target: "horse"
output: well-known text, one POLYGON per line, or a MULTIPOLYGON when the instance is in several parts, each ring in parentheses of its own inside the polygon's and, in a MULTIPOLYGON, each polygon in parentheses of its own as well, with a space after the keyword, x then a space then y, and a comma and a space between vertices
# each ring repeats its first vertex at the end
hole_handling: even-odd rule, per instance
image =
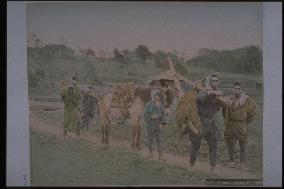
POLYGON ((109 143, 109 134, 111 125, 113 122, 122 118, 128 119, 131 126, 132 139, 131 142, 131 147, 134 151, 136 149, 141 150, 140 138, 141 136, 141 120, 143 117, 144 107, 147 102, 151 100, 151 91, 154 87, 161 91, 161 100, 165 107, 166 116, 169 112, 169 109, 174 99, 177 95, 176 89, 171 89, 163 87, 156 87, 145 85, 143 86, 133 86, 130 88, 128 88, 129 93, 123 96, 123 105, 118 106, 114 106, 112 103, 113 92, 109 92, 103 96, 99 96, 98 99, 99 114, 101 122, 101 130, 102 138, 101 142, 107 146, 109 143))

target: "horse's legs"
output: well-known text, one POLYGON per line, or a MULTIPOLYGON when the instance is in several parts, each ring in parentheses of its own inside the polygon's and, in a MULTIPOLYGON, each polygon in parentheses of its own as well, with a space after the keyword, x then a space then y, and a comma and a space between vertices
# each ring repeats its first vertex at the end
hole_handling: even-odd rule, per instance
POLYGON ((141 134, 141 126, 138 124, 136 128, 136 137, 137 135, 136 140, 136 146, 139 151, 141 150, 140 138, 141 134))
POLYGON ((111 123, 107 123, 105 129, 105 142, 107 146, 109 143, 109 124, 111 123))
POLYGON ((136 132, 136 127, 134 126, 132 126, 132 140, 131 147, 133 151, 135 148, 135 146, 136 142, 135 144, 136 132))
POLYGON ((140 124, 141 116, 139 116, 137 117, 136 126, 136 141, 135 142, 137 143, 135 143, 138 150, 141 150, 140 138, 141 134, 141 125, 140 124))
POLYGON ((104 143, 105 141, 105 125, 103 122, 101 125, 101 132, 102 138, 101 142, 104 143))

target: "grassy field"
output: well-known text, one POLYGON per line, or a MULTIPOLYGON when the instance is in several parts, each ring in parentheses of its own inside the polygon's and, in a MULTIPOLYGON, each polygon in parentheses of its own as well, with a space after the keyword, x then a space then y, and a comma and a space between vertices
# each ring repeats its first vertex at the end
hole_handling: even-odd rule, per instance
MULTIPOLYGON (((255 82, 261 80, 261 76, 257 75, 227 74, 229 73, 219 73, 222 79, 220 88, 227 94, 231 93, 230 92, 232 83, 235 81, 241 81, 243 85, 245 90, 257 103, 259 111, 261 116, 250 125, 248 139, 248 146, 247 155, 250 169, 260 174, 262 173, 262 157, 263 159, 262 151, 263 141, 262 137, 263 125, 262 120, 263 98, 263 94, 261 90, 255 88, 255 82)), ((166 151, 171 153, 183 155, 188 155, 188 151, 190 146, 189 138, 186 136, 181 139, 179 137, 175 131, 176 129, 174 117, 175 109, 175 105, 173 105, 171 117, 168 118, 168 125, 163 129, 164 141, 164 146, 166 151)), ((119 135, 119 137, 111 131, 111 136, 115 138, 122 138, 131 139, 131 128, 126 122, 125 124, 113 127, 119 135)), ((224 163, 227 158, 227 147, 223 138, 218 145, 218 157, 219 163, 224 163)), ((204 139, 201 146, 199 159, 203 161, 208 161, 208 148, 204 139)), ((215 118, 216 123, 221 132, 224 133, 225 126, 223 117, 219 111, 215 118)), ((202 73, 199 69, 195 70, 194 69, 190 71, 192 72, 193 78, 202 78, 202 73)), ((99 126, 91 128, 91 132, 99 136, 100 131, 99 126)), ((236 161, 239 157, 239 147, 236 143, 235 149, 236 161)), ((143 135, 142 139, 144 146, 146 143, 146 134, 144 130, 142 134, 143 135)), ((205 70, 203 74, 207 75, 212 72, 205 70)))
MULTIPOLYGON (((262 173, 262 150, 262 128, 263 128, 261 116, 250 125, 248 140, 248 156, 249 166, 251 170, 260 174, 262 173)), ((175 131, 176 129, 174 117, 174 104, 172 108, 172 113, 168 120, 168 125, 163 129, 164 143, 165 151, 175 154, 184 155, 188 155, 190 144, 188 137, 184 136, 181 140, 175 131)), ((234 74, 220 73, 222 78, 221 89, 227 93, 229 93, 232 82, 236 80, 243 81, 246 92, 257 102, 260 112, 262 113, 263 104, 262 103, 262 91, 258 90, 254 87, 254 82, 260 80, 261 76, 234 74)), ((126 121, 124 124, 112 127, 119 135, 118 137, 111 129, 111 138, 124 139, 131 140, 131 127, 126 121)), ((44 111, 38 114, 38 116, 46 120, 51 125, 59 121, 63 122, 63 111, 55 114, 51 111, 44 111)), ((218 163, 224 163, 227 158, 227 148, 224 140, 220 140, 218 146, 218 163)), ((205 140, 203 140, 199 156, 200 161, 208 161, 208 148, 205 140)), ((215 121, 222 134, 224 131, 224 122, 220 111, 216 116, 215 121)), ((63 105, 58 97, 56 98, 41 98, 48 106, 56 104, 54 101, 58 101, 57 106, 63 107, 63 105)), ((91 127, 90 131, 91 133, 100 137, 100 132, 99 121, 95 118, 96 126, 91 127)), ((194 78, 202 78, 202 73, 198 70, 191 69, 191 72, 194 78)), ((95 86, 97 93, 103 93, 109 90, 107 87, 95 86)), ((146 135, 145 130, 143 130, 142 137, 142 143, 146 146, 146 135)), ((237 159, 238 161, 239 153, 239 148, 237 144, 235 150, 237 159)), ((141 128, 144 128, 143 123, 141 128)))
MULTIPOLYGON (((41 134, 31 130, 30 140, 31 150, 31 177, 33 186, 65 186, 70 185, 74 186, 111 185, 163 185, 204 184, 205 178, 211 178, 210 176, 199 172, 190 172, 184 169, 146 160, 138 155, 121 151, 113 148, 105 149, 84 141, 70 138, 64 141, 55 138, 46 134, 41 134)), ((29 100, 36 102, 30 109, 36 117, 42 120, 50 126, 55 127, 63 123, 63 106, 59 93, 59 80, 70 80, 74 72, 78 72, 80 79, 79 83, 81 87, 86 87, 90 84, 94 86, 96 94, 104 94, 112 89, 108 85, 113 83, 131 81, 137 84, 142 84, 164 72, 167 66, 161 68, 154 62, 143 63, 134 57, 132 63, 125 66, 113 59, 88 58, 67 52, 66 48, 62 49, 57 57, 51 47, 42 49, 35 48, 28 51, 29 95, 29 100), (43 110, 51 107, 62 109, 58 111, 43 110)), ((209 69, 190 66, 192 65, 180 65, 176 65, 176 69, 183 72, 183 76, 192 80, 198 80, 212 73, 218 74, 221 78, 221 89, 228 95, 234 81, 240 81, 246 91, 257 103, 261 114, 263 106, 263 89, 256 89, 256 83, 262 83, 262 74, 237 74, 218 72, 209 69)), ((248 154, 249 168, 254 172, 262 175, 262 134, 263 128, 261 117, 250 125, 248 140, 248 154)), ((165 151, 172 154, 187 156, 189 151, 190 144, 187 136, 181 138, 177 135, 174 117, 175 105, 173 105, 171 115, 168 119, 168 125, 163 128, 163 143, 165 151)), ((113 138, 129 140, 130 146, 131 128, 127 121, 112 128, 120 135, 118 136, 111 130, 111 143, 113 138)), ((218 144, 218 163, 224 163, 227 158, 227 148, 223 139, 218 144)), ((208 162, 208 146, 203 140, 198 160, 208 162)), ((224 123, 222 115, 218 112, 215 120, 220 131, 224 133, 224 123)), ((100 124, 96 118, 95 125, 90 128, 90 133, 100 137, 100 124)), ((144 148, 146 144, 146 135, 143 122, 142 124, 142 141, 144 148)), ((190 90, 189 86, 182 84, 185 91, 190 90)), ((239 157, 239 149, 236 145, 236 156, 239 157)))
MULTIPOLYGON (((261 174, 263 166, 262 161, 263 154, 262 153, 262 120, 258 119, 252 123, 249 130, 247 155, 249 164, 249 168, 254 172, 261 174)), ((164 148, 166 152, 174 154, 187 156, 189 152, 190 144, 188 136, 184 136, 181 140, 176 131, 176 127, 172 120, 169 124, 162 129, 163 137, 163 142, 164 148)), ((130 145, 131 131, 131 127, 126 123, 122 125, 113 126, 113 128, 119 136, 111 130, 111 138, 124 139, 128 139, 130 145)), ((224 138, 218 142, 218 158, 217 156, 218 163, 225 163, 228 158, 227 151, 227 147, 225 143, 224 138)), ((206 162, 208 161, 208 148, 207 144, 205 140, 203 140, 202 143, 198 159, 206 162)), ((222 134, 224 131, 224 123, 223 118, 220 112, 216 116, 216 123, 222 134)), ((97 126, 91 128, 91 133, 95 135, 100 136, 100 130, 99 125, 95 125, 97 126)), ((146 147, 146 135, 144 125, 142 125, 142 142, 146 147)), ((240 160, 239 159, 239 147, 236 143, 235 149, 235 153, 236 161, 240 160)))
POLYGON ((204 184, 206 178, 219 178, 216 176, 209 175, 196 171, 195 172, 161 163, 150 161, 134 153, 129 153, 112 148, 105 148, 99 147, 92 143, 78 139, 67 138, 66 140, 61 140, 51 135, 38 133, 31 129, 30 141, 31 149, 31 186, 84 186, 107 185, 193 185, 204 184))

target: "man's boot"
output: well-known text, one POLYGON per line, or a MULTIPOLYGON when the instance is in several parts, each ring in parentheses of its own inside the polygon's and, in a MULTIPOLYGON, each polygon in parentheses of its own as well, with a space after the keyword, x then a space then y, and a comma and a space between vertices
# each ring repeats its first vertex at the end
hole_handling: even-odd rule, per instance
POLYGON ((76 131, 76 136, 79 137, 80 137, 80 128, 77 128, 76 131))
POLYGON ((210 170, 213 171, 215 171, 216 165, 211 165, 211 166, 210 170))
POLYGON ((232 168, 236 168, 236 163, 233 161, 229 161, 228 166, 228 167, 232 168))
POLYGON ((159 152, 159 158, 158 159, 162 161, 166 161, 166 160, 161 152, 159 152))
POLYGON ((153 156, 153 151, 151 150, 149 150, 149 158, 151 158, 152 160, 153 156))
POLYGON ((194 161, 190 161, 190 167, 194 167, 195 166, 195 162, 194 161))
POLYGON ((65 139, 67 135, 67 130, 63 129, 63 134, 62 139, 65 139))
POLYGON ((244 171, 248 171, 249 169, 249 168, 246 163, 240 163, 240 170, 244 171))
POLYGON ((189 154, 190 167, 194 167, 196 162, 192 157, 191 159, 191 151, 189 154))

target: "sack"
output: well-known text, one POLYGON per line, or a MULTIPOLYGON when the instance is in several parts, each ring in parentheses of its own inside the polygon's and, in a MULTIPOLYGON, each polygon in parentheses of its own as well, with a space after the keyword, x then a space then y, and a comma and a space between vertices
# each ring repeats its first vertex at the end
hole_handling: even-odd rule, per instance
POLYGON ((191 121, 193 125, 198 131, 200 134, 202 131, 202 125, 199 117, 197 103, 196 96, 197 98, 197 89, 194 89, 189 92, 183 95, 179 101, 176 108, 176 119, 178 127, 182 127, 186 121, 191 121))

